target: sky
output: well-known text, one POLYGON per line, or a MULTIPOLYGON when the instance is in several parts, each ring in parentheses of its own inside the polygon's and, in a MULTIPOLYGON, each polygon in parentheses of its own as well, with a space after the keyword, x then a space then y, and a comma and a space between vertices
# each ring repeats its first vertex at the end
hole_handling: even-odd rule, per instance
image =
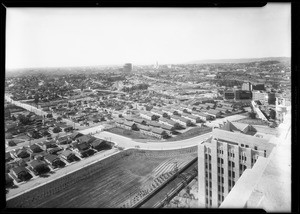
POLYGON ((178 64, 196 60, 249 58, 272 57, 291 57, 291 3, 269 3, 265 6, 260 8, 7 8, 6 37, 6 69, 42 67, 79 66, 115 65, 121 65, 129 62, 135 64, 178 64))

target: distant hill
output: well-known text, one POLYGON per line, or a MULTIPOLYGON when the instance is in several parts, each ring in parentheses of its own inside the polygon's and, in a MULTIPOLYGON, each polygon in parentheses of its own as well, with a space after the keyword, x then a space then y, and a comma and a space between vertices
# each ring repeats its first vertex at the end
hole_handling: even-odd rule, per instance
POLYGON ((277 61, 282 62, 289 61, 292 59, 289 57, 268 57, 264 58, 250 58, 232 59, 215 59, 203 60, 199 60, 191 61, 184 64, 206 64, 223 63, 244 63, 257 62, 274 61, 274 62, 277 61))

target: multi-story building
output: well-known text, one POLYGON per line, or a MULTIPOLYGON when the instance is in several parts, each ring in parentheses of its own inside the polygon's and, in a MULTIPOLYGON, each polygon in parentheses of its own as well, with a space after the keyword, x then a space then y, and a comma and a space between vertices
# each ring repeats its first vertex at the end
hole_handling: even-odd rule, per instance
POLYGON ((251 91, 243 90, 235 90, 235 100, 251 100, 252 98, 252 93, 251 91))
POLYGON ((235 92, 233 91, 225 91, 224 94, 224 99, 227 100, 233 100, 235 97, 235 92))
POLYGON ((250 82, 246 82, 242 84, 242 90, 248 91, 252 91, 252 84, 250 82))
POLYGON ((132 64, 130 63, 126 63, 123 67, 123 71, 126 72, 131 72, 132 70, 132 64))
POLYGON ((218 129, 214 129, 212 133, 212 137, 198 145, 198 189, 199 207, 214 208, 218 208, 224 199, 231 190, 246 168, 247 169, 252 168, 259 156, 267 158, 275 145, 262 138, 255 137, 250 135, 218 129))

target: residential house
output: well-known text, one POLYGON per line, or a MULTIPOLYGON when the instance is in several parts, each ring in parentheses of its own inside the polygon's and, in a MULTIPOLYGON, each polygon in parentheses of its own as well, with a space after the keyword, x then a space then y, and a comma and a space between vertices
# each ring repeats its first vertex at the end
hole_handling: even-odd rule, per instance
POLYGON ((30 155, 25 148, 21 148, 23 149, 16 150, 16 153, 17 157, 22 158, 26 158, 30 156, 30 155))
POLYGON ((160 117, 168 117, 168 114, 167 113, 162 111, 163 110, 156 109, 152 109, 151 112, 152 113, 160 117))
POLYGON ((211 109, 205 112, 205 113, 212 116, 212 117, 216 118, 221 116, 221 112, 217 110, 211 109))
POLYGON ((136 123, 128 121, 124 121, 123 126, 122 127, 129 130, 138 130, 136 123))
POLYGON ((91 146, 92 148, 97 150, 98 151, 104 150, 108 150, 112 148, 112 146, 110 144, 103 140, 99 139, 96 140, 91 143, 91 146))
POLYGON ((39 160, 32 160, 32 161, 28 163, 29 167, 34 171, 34 173, 38 175, 41 174, 49 172, 50 170, 47 165, 43 162, 39 160))
POLYGON ((158 116, 150 112, 143 111, 141 112, 140 113, 140 117, 144 118, 148 120, 155 120, 159 117, 158 116))
POLYGON ((65 165, 64 162, 63 163, 57 155, 50 154, 44 157, 45 162, 56 168, 56 167, 60 167, 65 165))
POLYGON ((78 132, 73 132, 70 136, 69 134, 70 139, 75 140, 79 137, 83 136, 84 135, 78 132))
POLYGON ((75 151, 79 153, 81 156, 82 157, 86 157, 94 154, 94 152, 91 148, 90 150, 90 146, 89 143, 85 142, 81 142, 83 143, 79 143, 75 144, 75 151))
POLYGON ((68 150, 64 150, 60 155, 62 158, 70 162, 70 161, 74 160, 75 156, 75 155, 72 151, 68 150))
POLYGON ((160 123, 159 123, 155 121, 147 121, 147 125, 152 127, 156 127, 157 128, 161 126, 160 123))
POLYGON ((77 142, 82 143, 89 143, 93 142, 96 138, 90 135, 84 135, 82 136, 78 138, 77 137, 77 142))
POLYGON ((50 148, 46 151, 50 154, 56 154, 63 149, 59 147, 54 147, 56 148, 50 148))
POLYGON ((192 123, 197 124, 195 123, 200 123, 201 121, 200 117, 190 114, 183 113, 181 116, 186 119, 190 120, 192 123))
POLYGON ((151 128, 149 126, 138 124, 137 126, 141 133, 147 135, 151 135, 151 128))
POLYGON ((64 145, 69 144, 72 142, 72 138, 71 140, 70 136, 65 136, 58 138, 56 142, 60 145, 64 145))
POLYGON ((192 122, 188 119, 174 115, 172 117, 171 115, 171 119, 176 122, 185 127, 187 126, 191 126, 192 124, 192 122))
POLYGON ((191 115, 193 115, 200 118, 201 120, 205 122, 206 121, 211 118, 210 117, 210 116, 202 112, 197 112, 193 111, 192 110, 191 115))
POLYGON ((146 120, 141 118, 134 118, 133 121, 134 122, 137 124, 147 125, 146 124, 146 120))
POLYGON ((25 181, 31 179, 32 177, 25 167, 21 166, 17 167, 13 168, 12 167, 11 172, 14 176, 22 181, 25 181))
POLYGON ((30 146, 29 145, 28 151, 31 153, 38 153, 43 151, 40 146, 36 145, 38 144, 34 144, 30 146))
POLYGON ((179 123, 169 119, 165 118, 160 118, 159 121, 159 123, 172 126, 173 127, 176 129, 180 128, 181 127, 179 123))
POLYGON ((5 162, 9 162, 9 161, 13 160, 13 157, 12 157, 10 152, 6 152, 5 155, 5 162))
POLYGON ((175 131, 175 128, 173 126, 164 124, 161 124, 161 128, 166 131, 166 132, 168 135, 172 135, 175 131))
POLYGON ((153 128, 155 127, 151 128, 152 136, 159 138, 160 139, 169 137, 168 136, 168 135, 165 130, 164 130, 161 128, 153 128))
POLYGON ((220 111, 222 115, 223 114, 229 113, 229 111, 226 111, 228 110, 220 107, 216 107, 215 110, 220 111))

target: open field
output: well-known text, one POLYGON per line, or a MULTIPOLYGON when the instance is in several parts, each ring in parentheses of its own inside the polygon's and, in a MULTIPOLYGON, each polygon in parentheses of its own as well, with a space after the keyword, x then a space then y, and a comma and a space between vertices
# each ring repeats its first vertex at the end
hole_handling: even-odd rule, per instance
POLYGON ((243 119, 235 121, 235 122, 246 123, 244 124, 255 125, 261 125, 268 126, 268 123, 259 119, 256 119, 247 118, 243 119))
POLYGON ((74 185, 69 187, 63 191, 46 198, 32 207, 54 208, 58 207, 63 208, 101 208, 105 207, 110 208, 123 206, 125 201, 127 201, 127 206, 132 206, 148 194, 141 194, 146 189, 155 189, 160 185, 163 179, 162 175, 166 178, 174 173, 175 162, 179 170, 197 156, 196 152, 188 153, 184 152, 180 153, 172 151, 142 152, 138 151, 127 155, 106 165, 102 170, 93 174, 85 180, 80 181, 74 185))
POLYGON ((112 128, 105 131, 107 131, 112 133, 117 134, 133 139, 149 139, 158 140, 157 138, 150 136, 144 135, 138 131, 128 130, 117 127, 112 128))
POLYGON ((187 139, 198 136, 199 135, 201 135, 212 131, 212 128, 210 127, 196 127, 194 128, 193 128, 175 137, 167 139, 166 141, 178 141, 187 139))

